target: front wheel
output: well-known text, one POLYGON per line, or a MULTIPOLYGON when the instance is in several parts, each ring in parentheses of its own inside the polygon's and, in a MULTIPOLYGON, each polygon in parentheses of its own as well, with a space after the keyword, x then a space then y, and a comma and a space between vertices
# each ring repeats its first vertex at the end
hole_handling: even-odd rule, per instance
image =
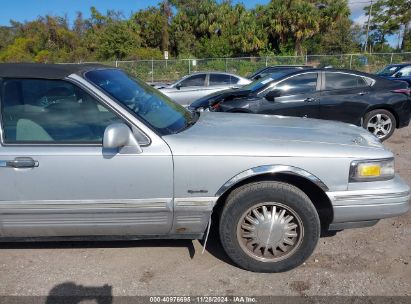
POLYGON ((315 248, 320 234, 320 223, 317 211, 308 197, 299 189, 291 185, 280 182, 259 182, 240 187, 232 192, 228 198, 220 219, 220 239, 225 250, 231 259, 242 268, 256 272, 280 272, 289 270, 303 263, 311 254, 315 248))
POLYGON ((376 136, 382 141, 387 140, 394 133, 396 126, 396 119, 394 115, 390 111, 382 109, 377 109, 369 112, 364 116, 363 127, 376 136))

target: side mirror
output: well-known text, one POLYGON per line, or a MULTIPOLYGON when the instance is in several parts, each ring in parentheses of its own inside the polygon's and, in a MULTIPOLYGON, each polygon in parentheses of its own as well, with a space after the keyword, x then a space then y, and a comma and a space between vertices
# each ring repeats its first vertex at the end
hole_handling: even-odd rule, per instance
POLYGON ((281 96, 281 90, 275 89, 267 93, 265 97, 268 101, 272 101, 272 103, 275 99, 276 98, 281 96))
POLYGON ((402 72, 397 72, 394 77, 397 78, 403 77, 401 76, 403 75, 402 72))
POLYGON ((179 84, 176 84, 175 88, 178 90, 180 90, 182 86, 181 83, 177 83, 179 84))
POLYGON ((126 154, 138 154, 143 152, 139 144, 134 135, 130 129, 126 124, 120 123, 114 123, 107 126, 104 133, 103 144, 103 148, 108 149, 117 149, 119 153, 126 154))

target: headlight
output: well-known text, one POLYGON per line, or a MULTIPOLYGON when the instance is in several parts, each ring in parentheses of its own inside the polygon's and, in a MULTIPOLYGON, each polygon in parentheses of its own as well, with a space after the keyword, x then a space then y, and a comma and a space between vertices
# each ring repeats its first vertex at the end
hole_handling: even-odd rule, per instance
POLYGON ((388 180, 394 178, 395 173, 394 164, 394 158, 390 159, 370 160, 352 161, 350 169, 350 175, 349 182, 358 182, 375 181, 388 180))

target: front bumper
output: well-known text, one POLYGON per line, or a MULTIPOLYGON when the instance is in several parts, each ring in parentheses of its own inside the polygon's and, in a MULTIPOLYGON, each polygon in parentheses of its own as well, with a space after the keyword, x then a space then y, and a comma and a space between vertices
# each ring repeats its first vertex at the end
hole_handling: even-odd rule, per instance
MULTIPOLYGON (((360 190, 358 189, 346 191, 326 192, 333 206, 333 212, 334 214, 333 221, 330 225, 329 230, 339 230, 349 228, 353 228, 371 226, 376 223, 381 219, 398 216, 404 214, 409 211, 411 206, 410 201, 410 188, 401 177, 397 176, 392 180, 385 183, 385 186, 374 189, 366 189, 360 190)), ((366 184, 372 187, 372 181, 366 184)))

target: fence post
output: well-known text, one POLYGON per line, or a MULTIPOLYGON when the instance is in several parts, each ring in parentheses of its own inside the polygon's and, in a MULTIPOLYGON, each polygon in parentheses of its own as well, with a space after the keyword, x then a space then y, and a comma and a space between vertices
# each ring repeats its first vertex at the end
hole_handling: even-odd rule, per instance
POLYGON ((152 82, 154 82, 154 61, 152 57, 151 62, 151 74, 152 82))
POLYGON ((395 54, 391 53, 390 64, 392 64, 393 60, 393 55, 395 54))
POLYGON ((189 63, 188 68, 188 74, 191 74, 191 59, 189 59, 188 62, 189 63))
POLYGON ((225 58, 225 72, 228 72, 228 64, 227 60, 229 59, 225 58))
POLYGON ((350 64, 349 68, 352 69, 352 62, 353 56, 351 53, 350 58, 350 64))
POLYGON ((268 64, 268 58, 266 55, 265 60, 265 65, 267 68, 268 64))
POLYGON ((115 64, 116 68, 118 68, 118 59, 116 59, 115 64))
POLYGON ((305 65, 309 64, 308 63, 308 56, 306 53, 305 60, 305 65))

